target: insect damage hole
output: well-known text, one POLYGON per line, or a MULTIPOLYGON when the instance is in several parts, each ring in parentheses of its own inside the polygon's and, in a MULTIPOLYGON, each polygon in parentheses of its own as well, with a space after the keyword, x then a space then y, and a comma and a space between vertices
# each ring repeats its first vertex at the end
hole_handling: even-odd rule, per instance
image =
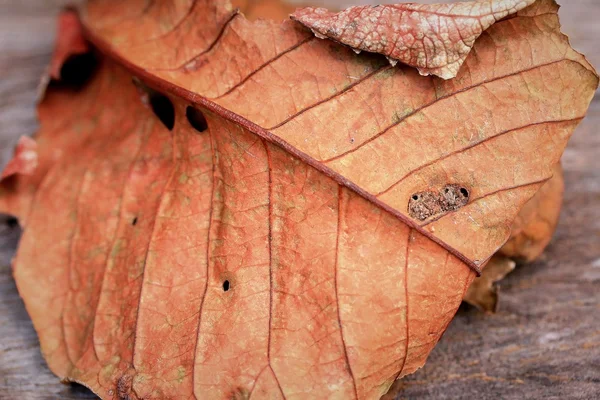
POLYGON ((468 203, 469 197, 469 193, 467 189, 459 185, 455 184, 449 184, 444 187, 442 191, 439 199, 441 208, 444 212, 457 210, 461 208, 468 203))
POLYGON ((136 217, 134 217, 131 223, 132 226, 135 226, 137 224, 138 220, 138 218, 136 217))
POLYGON ((408 206, 408 211, 410 216, 420 221, 424 221, 430 217, 439 214, 441 210, 438 197, 435 192, 421 192, 412 195, 408 206))
POLYGON ((171 100, 165 95, 149 87, 137 77, 133 77, 132 82, 137 88, 143 103, 150 106, 153 112, 167 129, 171 130, 174 128, 175 120, 175 109, 171 100))
POLYGON ((174 126, 175 120, 175 111, 174 106, 170 99, 165 95, 158 92, 154 92, 150 94, 150 104, 152 109, 154 113, 165 126, 167 129, 172 130, 174 126))
POLYGON ((223 291, 225 292, 229 291, 230 287, 230 283, 229 280, 225 280, 223 283, 223 291))
POLYGON ((198 109, 191 106, 186 107, 186 117, 191 126, 199 132, 205 132, 208 128, 208 124, 206 119, 203 113, 198 109))

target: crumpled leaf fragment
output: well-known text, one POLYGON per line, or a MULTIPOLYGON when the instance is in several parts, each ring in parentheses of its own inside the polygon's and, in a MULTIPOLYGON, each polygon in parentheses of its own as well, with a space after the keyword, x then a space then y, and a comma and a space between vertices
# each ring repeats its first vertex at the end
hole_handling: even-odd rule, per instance
POLYGON ((450 79, 456 76, 478 37, 494 23, 515 13, 534 3, 536 0, 480 0, 471 2, 425 5, 413 3, 370 6, 354 6, 335 14, 324 8, 307 7, 296 11, 290 16, 295 20, 307 26, 318 38, 328 38, 352 47, 358 52, 365 51, 386 55, 392 65, 400 62, 417 68, 422 75, 435 75, 445 79, 450 79))
POLYGON ((101 56, 97 72, 78 91, 52 84, 39 109, 41 128, 37 135, 39 165, 31 176, 17 174, 0 182, 0 210, 16 215, 26 228, 13 266, 16 282, 39 336, 42 350, 52 371, 64 379, 83 383, 104 398, 334 397, 368 399, 381 397, 393 381, 420 368, 450 322, 476 272, 509 237, 512 220, 550 176, 572 132, 584 116, 599 79, 585 58, 573 50, 560 32, 554 1, 542 0, 493 26, 478 40, 456 79, 448 81, 420 76, 412 67, 391 68, 380 55, 358 55, 335 42, 317 40, 296 22, 248 21, 225 2, 126 2, 116 11, 113 0, 94 0, 82 15, 84 33, 101 56), (415 193, 436 193, 441 211, 421 220, 409 216, 409 201, 415 193), (462 188, 469 200, 457 202, 462 188))
POLYGON ((495 284, 505 278, 508 274, 514 270, 516 263, 509 258, 499 255, 494 255, 490 261, 486 265, 480 277, 476 278, 470 286, 464 296, 464 301, 478 308, 479 310, 492 313, 496 312, 498 306, 499 292, 499 287, 495 284))

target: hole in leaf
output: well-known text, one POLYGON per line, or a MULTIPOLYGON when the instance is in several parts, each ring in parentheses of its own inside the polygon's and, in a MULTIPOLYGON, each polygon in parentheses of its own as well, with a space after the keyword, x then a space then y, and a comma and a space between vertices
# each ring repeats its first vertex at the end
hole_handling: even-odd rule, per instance
POLYGON ((440 191, 440 205, 443 211, 445 212, 458 210, 467 204, 469 195, 468 191, 463 187, 456 184, 449 184, 444 187, 443 193, 440 191))
POLYGON ((409 215, 414 218, 420 220, 418 221, 423 221, 432 216, 436 215, 440 212, 440 208, 438 196, 433 192, 425 191, 427 192, 420 192, 412 195, 408 207, 409 215))
POLYGON ((230 282, 227 280, 226 279, 223 283, 223 289, 226 293, 230 288, 230 282))
POLYGON ((143 103, 150 106, 150 107, 154 113, 159 119, 169 130, 173 129, 175 121, 175 110, 172 101, 165 95, 153 89, 147 85, 137 77, 133 77, 132 82, 136 87, 143 103))
POLYGON ((73 55, 68 58, 61 67, 59 84, 79 89, 83 87, 91 78, 96 70, 98 65, 98 60, 95 54, 91 52, 73 55))
POLYGON ((131 224, 133 225, 131 226, 135 226, 137 224, 138 220, 137 216, 136 218, 135 216, 134 219, 133 219, 131 224))
POLYGON ((203 132, 207 130, 208 126, 207 121, 203 113, 198 109, 191 106, 186 107, 186 116, 191 126, 199 132, 203 132))
POLYGON ((170 99, 166 96, 158 92, 151 92, 150 95, 150 104, 152 109, 154 113, 159 119, 169 130, 173 129, 175 121, 175 110, 173 104, 170 99))

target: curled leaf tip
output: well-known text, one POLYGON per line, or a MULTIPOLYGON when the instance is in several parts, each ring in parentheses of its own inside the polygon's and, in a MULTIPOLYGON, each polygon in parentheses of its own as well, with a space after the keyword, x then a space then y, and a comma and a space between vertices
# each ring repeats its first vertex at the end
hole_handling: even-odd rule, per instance
POLYGON ((535 2, 535 0, 485 0, 479 1, 449 4, 433 4, 429 5, 413 4, 380 5, 374 6, 354 6, 336 14, 323 8, 306 7, 298 10, 290 17, 312 30, 317 38, 328 38, 349 46, 358 51, 366 51, 385 55, 393 67, 399 62, 415 67, 422 76, 433 75, 446 79, 454 78, 471 50, 477 38, 495 22, 519 11, 535 2))

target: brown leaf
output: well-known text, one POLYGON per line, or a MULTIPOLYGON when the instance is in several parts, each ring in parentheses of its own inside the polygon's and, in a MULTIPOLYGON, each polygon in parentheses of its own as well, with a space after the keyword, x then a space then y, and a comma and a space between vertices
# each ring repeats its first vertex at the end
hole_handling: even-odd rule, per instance
POLYGON ((471 2, 425 5, 411 3, 405 4, 351 7, 339 13, 333 13, 326 9, 310 7, 298 10, 292 15, 293 19, 307 26, 320 38, 328 38, 349 46, 359 52, 364 51, 378 53, 387 56, 391 64, 395 66, 398 61, 417 68, 422 75, 435 75, 445 79, 455 78, 478 37, 494 23, 521 10, 534 3, 536 0, 480 0, 471 2))
POLYGON ((382 56, 360 55, 334 42, 316 40, 295 22, 248 21, 225 3, 213 1, 122 3, 117 12, 112 1, 95 0, 83 15, 85 35, 103 56, 91 80, 78 90, 52 84, 39 110, 38 167, 31 176, 15 175, 1 182, 0 209, 13 213, 26 226, 15 261, 15 276, 50 368, 63 379, 85 383, 103 398, 310 398, 379 398, 396 379, 419 368, 448 325, 477 269, 507 240, 517 212, 549 178, 573 130, 583 117, 599 81, 593 69, 560 32, 554 1, 542 0, 490 28, 476 43, 457 78, 451 81, 421 76, 410 68, 390 68, 382 56), (426 192, 433 211, 423 219, 410 216, 411 198, 426 192))
POLYGON ((491 312, 496 312, 498 305, 498 288, 496 283, 505 278, 508 274, 514 270, 516 263, 509 258, 498 255, 495 255, 487 264, 480 277, 476 278, 470 286, 464 296, 464 301, 476 307, 482 311, 491 312))

